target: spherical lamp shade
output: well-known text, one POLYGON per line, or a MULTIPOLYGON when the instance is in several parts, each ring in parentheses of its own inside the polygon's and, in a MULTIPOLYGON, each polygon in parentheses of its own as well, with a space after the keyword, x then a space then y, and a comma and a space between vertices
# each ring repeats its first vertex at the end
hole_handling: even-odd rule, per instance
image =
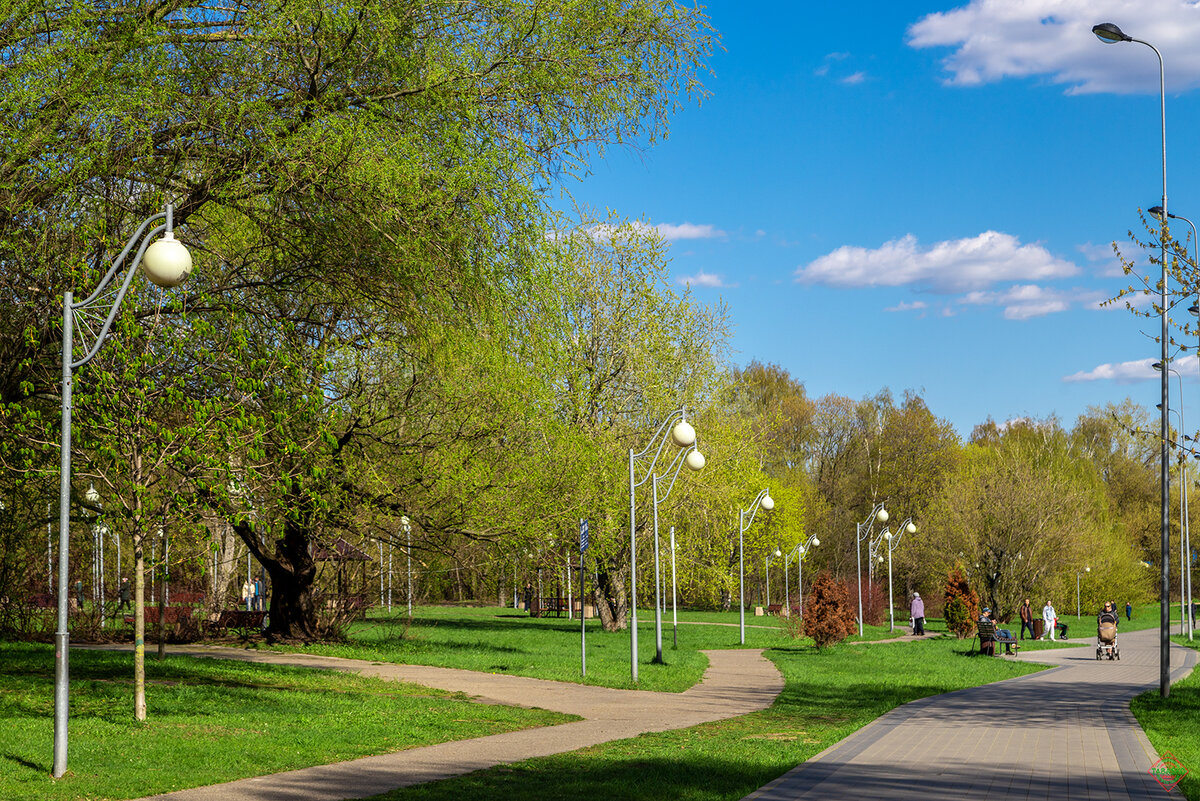
POLYGON ((905 528, 905 531, 910 534, 915 534, 917 530, 916 524, 909 522, 905 528))
POLYGON ((149 246, 143 256, 141 268, 151 282, 162 288, 170 288, 180 285, 188 276, 192 270, 192 261, 189 251, 181 242, 175 239, 172 233, 166 232, 163 237, 149 246))
POLYGON ((699 471, 703 469, 706 463, 706 459, 700 451, 696 450, 692 450, 685 458, 685 463, 692 471, 699 471))
POLYGON ((889 515, 886 509, 880 509, 876 517, 877 520, 882 523, 886 523, 889 519, 889 515))
POLYGON ((764 495, 760 502, 761 508, 766 511, 771 511, 774 507, 775 503, 773 499, 768 495, 764 495))
POLYGON ((674 426, 671 433, 672 439, 677 446, 681 448, 685 448, 694 444, 696 440, 696 433, 694 427, 685 420, 682 420, 674 426))
POLYGON ((814 538, 812 542, 813 547, 819 546, 820 542, 819 538, 814 538))
POLYGON ((782 554, 781 549, 777 548, 774 553, 774 557, 778 557, 782 556, 782 554))
POLYGON ((892 535, 890 531, 885 531, 884 535, 884 539, 889 541, 892 537, 892 535))

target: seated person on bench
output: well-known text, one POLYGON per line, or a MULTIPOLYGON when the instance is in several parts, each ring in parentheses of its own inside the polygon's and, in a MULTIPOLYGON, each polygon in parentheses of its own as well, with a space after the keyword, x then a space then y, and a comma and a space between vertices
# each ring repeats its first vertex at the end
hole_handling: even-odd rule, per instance
MULTIPOLYGON (((982 611, 978 622, 990 622, 996 627, 995 632, 997 637, 1002 637, 1008 640, 1014 639, 1014 636, 1009 629, 1000 629, 999 624, 991 615, 990 609, 985 607, 982 611)), ((1013 653, 1011 642, 1005 642, 1006 654, 1010 655, 1013 653)))

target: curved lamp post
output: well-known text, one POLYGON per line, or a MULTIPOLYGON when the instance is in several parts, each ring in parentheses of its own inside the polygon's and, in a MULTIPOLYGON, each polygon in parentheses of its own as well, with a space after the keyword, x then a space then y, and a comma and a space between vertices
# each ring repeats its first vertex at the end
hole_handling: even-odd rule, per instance
MULTIPOLYGON (((1186 557, 1190 526, 1189 521, 1187 467, 1186 458, 1187 450, 1182 441, 1178 442, 1180 473, 1180 480, 1183 489, 1180 501, 1180 552, 1181 636, 1190 633, 1190 615, 1186 614, 1185 608, 1189 600, 1185 587, 1185 578, 1189 571, 1186 557)), ((1170 409, 1171 413, 1176 413, 1179 420, 1180 438, 1186 436, 1185 431, 1182 377, 1174 368, 1167 369, 1177 377, 1180 401, 1178 410, 1170 409)), ((1156 362, 1151 366, 1157 370, 1162 371, 1162 363, 1156 362)))
MULTIPOLYGON (((189 251, 173 236, 173 206, 168 204, 164 212, 147 218, 129 239, 120 254, 115 258, 94 292, 83 301, 75 302, 71 289, 64 293, 62 327, 62 393, 57 630, 55 636, 55 705, 53 765, 52 774, 56 779, 65 773, 67 765, 69 698, 68 574, 69 570, 69 521, 71 486, 71 424, 73 371, 88 364, 96 355, 108 336, 120 306, 139 267, 150 281, 162 288, 178 286, 191 273, 192 263, 189 251), (136 245, 136 254, 119 286, 113 283, 136 245), (77 324, 83 356, 76 358, 75 335, 77 324), (151 228, 159 219, 164 223, 151 228), (150 243, 160 233, 162 238, 150 243)), ((136 649, 144 649, 141 632, 134 643, 136 649)))
MULTIPOLYGON (((1167 372, 1162 371, 1161 394, 1162 409, 1160 423, 1161 452, 1160 479, 1160 559, 1161 563, 1159 660, 1160 664, 1160 695, 1165 698, 1170 695, 1169 635, 1169 479, 1168 428, 1169 387, 1167 372)), ((1162 364, 1169 366, 1167 312, 1167 288, 1168 278, 1167 255, 1169 232, 1167 221, 1168 217, 1166 153, 1165 102, 1165 71, 1161 52, 1148 42, 1128 36, 1114 23, 1101 23, 1092 28, 1093 33, 1106 43, 1138 42, 1145 45, 1154 51, 1158 59, 1160 75, 1161 154, 1162 172, 1161 230, 1160 234, 1161 262, 1160 308, 1161 328, 1160 339, 1162 364)))
POLYGON ((868 518, 861 523, 856 523, 856 556, 857 562, 858 612, 859 636, 864 636, 861 574, 861 544, 864 540, 868 540, 869 549, 868 560, 870 561, 871 556, 869 539, 874 522, 886 523, 889 517, 888 513, 884 507, 886 502, 880 502, 874 506, 868 518))
MULTIPOLYGON (((638 682, 637 643, 638 639, 636 594, 636 489, 654 476, 654 469, 668 441, 684 451, 696 443, 696 431, 686 418, 686 406, 669 414, 658 427, 646 448, 637 453, 631 448, 628 453, 630 510, 631 614, 630 622, 631 636, 631 674, 633 682, 638 682), (636 471, 637 463, 648 459, 649 463, 639 477, 636 471)), ((703 467, 703 457, 693 450, 699 457, 699 466, 703 467)))
MULTIPOLYGON (((816 547, 820 545, 820 540, 814 534, 809 536, 803 544, 797 546, 791 551, 797 554, 798 586, 798 605, 799 615, 803 617, 802 565, 803 559, 807 554, 811 547, 816 547)), ((785 561, 784 571, 785 573, 785 587, 786 585, 786 559, 785 561)))
POLYGON ((885 529, 884 538, 887 543, 888 551, 888 585, 889 607, 889 632, 894 630, 893 585, 892 580, 892 553, 898 546, 900 540, 905 533, 912 535, 916 533, 917 529, 916 525, 912 522, 912 518, 908 517, 901 525, 897 534, 893 535, 890 531, 885 529))
MULTIPOLYGON (((780 548, 777 547, 772 554, 770 551, 765 558, 765 602, 767 607, 770 607, 769 584, 769 563, 772 558, 777 558, 783 555, 780 548)), ((785 576, 786 574, 786 565, 785 567, 785 576)))
MULTIPOLYGON (((678 453, 662 474, 655 474, 651 471, 653 507, 654 564, 655 578, 655 631, 656 653, 653 664, 663 664, 662 647, 662 612, 663 608, 660 575, 660 547, 658 527, 658 505, 660 501, 665 501, 672 490, 681 468, 685 465, 691 470, 697 472, 703 469, 707 460, 696 446, 694 431, 691 436, 692 444, 678 453), (669 475, 670 481, 664 494, 659 496, 659 482, 669 475)), ((672 548, 674 540, 674 527, 671 531, 672 548)), ((674 564, 674 552, 671 558, 674 564)))
POLYGON ((1081 614, 1080 578, 1083 574, 1090 573, 1090 566, 1086 566, 1083 571, 1077 571, 1076 577, 1077 579, 1077 619, 1079 621, 1081 614))
POLYGON ((744 584, 744 533, 752 524, 760 508, 765 511, 771 511, 774 507, 774 500, 770 497, 768 488, 759 492, 748 508, 739 510, 739 621, 740 643, 745 645, 745 607, 744 584), (749 520, 744 519, 749 514, 749 520))

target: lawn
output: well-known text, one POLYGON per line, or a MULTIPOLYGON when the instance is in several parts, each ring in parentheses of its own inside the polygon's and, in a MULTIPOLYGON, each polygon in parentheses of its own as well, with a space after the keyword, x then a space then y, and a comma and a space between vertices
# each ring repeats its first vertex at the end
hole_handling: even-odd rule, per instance
POLYGON ((965 643, 950 638, 860 647, 841 645, 822 652, 804 644, 767 650, 786 678, 786 688, 773 707, 762 712, 682 730, 647 735, 483 771, 445 781, 398 790, 376 797, 390 801, 456 801, 463 798, 486 798, 490 801, 592 798, 642 800, 730 801, 739 799, 899 705, 915 699, 1040 670, 1039 666, 1012 660, 967 656, 965 643))
MULTIPOLYGON (((674 692, 686 690, 701 679, 708 663, 701 650, 739 648, 738 616, 736 612, 680 612, 676 646, 669 609, 663 621, 663 665, 653 664, 655 645, 653 609, 639 610, 639 683, 632 683, 630 660, 630 632, 603 632, 597 620, 587 620, 587 677, 581 677, 580 621, 563 618, 534 618, 510 608, 417 607, 410 624, 405 610, 377 613, 351 627, 346 643, 284 648, 301 652, 389 662, 433 665, 614 687, 674 692)), ((746 648, 785 647, 812 640, 793 640, 778 617, 746 616, 746 648)), ((879 640, 904 634, 900 629, 891 634, 886 626, 866 626, 863 640, 879 640)))
POLYGON ((551 712, 473 703, 461 695, 336 672, 181 657, 146 660, 149 720, 137 724, 132 715, 132 662, 130 654, 72 649, 70 664, 70 708, 68 773, 58 781, 50 778, 53 747, 53 649, 52 645, 0 643, 0 720, 4 720, 0 758, 0 797, 8 801, 67 799, 124 799, 442 742, 561 722, 572 718, 551 712))
MULTIPOLYGON (((1186 769, 1187 774, 1178 786, 1188 801, 1200 801, 1200 671, 1193 671, 1190 676, 1171 685, 1169 697, 1164 700, 1157 689, 1142 694, 1133 699, 1130 708, 1160 756, 1170 756, 1186 769)), ((1173 642, 1200 650, 1200 641, 1189 643, 1186 638, 1175 636, 1173 642)), ((1177 778, 1181 772, 1175 769, 1174 774, 1177 778)))

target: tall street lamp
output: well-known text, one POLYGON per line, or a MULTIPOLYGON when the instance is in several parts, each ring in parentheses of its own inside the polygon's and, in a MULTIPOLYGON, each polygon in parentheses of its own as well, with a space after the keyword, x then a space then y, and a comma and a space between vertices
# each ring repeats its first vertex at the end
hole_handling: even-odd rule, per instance
MULTIPOLYGON (((1189 521, 1187 468, 1186 456, 1187 450, 1181 438, 1186 437, 1185 430, 1182 379, 1178 371, 1168 368, 1177 378, 1180 399, 1179 410, 1171 409, 1171 413, 1176 413, 1179 420, 1180 440, 1177 444, 1179 453, 1180 481, 1182 485, 1180 504, 1180 568, 1181 620, 1181 636, 1190 633, 1190 615, 1186 614, 1185 609, 1189 601, 1186 589, 1186 577, 1190 572, 1187 556, 1190 526, 1189 521)), ((1157 371, 1162 369, 1161 363, 1156 362, 1152 365, 1157 371)))
MULTIPOLYGON (((1169 476, 1168 429, 1169 386, 1167 372, 1163 370, 1160 387, 1162 408, 1160 422, 1161 451, 1160 456, 1160 556, 1161 568, 1160 591, 1160 635, 1159 639, 1160 683, 1160 694, 1164 699, 1170 695, 1169 631, 1169 476)), ((1160 292, 1160 329, 1161 363, 1169 367, 1167 312, 1167 294, 1168 272, 1167 253, 1169 233, 1168 222, 1165 108, 1165 72, 1161 52, 1148 42, 1128 36, 1114 23, 1100 23, 1091 29, 1105 43, 1136 42, 1149 46, 1157 55, 1160 71, 1160 101, 1162 186, 1160 246, 1161 277, 1160 292)))
POLYGON ((739 509, 739 622, 740 644, 745 644, 745 605, 744 582, 744 533, 753 523, 755 517, 760 508, 765 511, 771 511, 774 507, 774 500, 770 497, 768 489, 763 489, 746 509, 739 509), (745 520, 748 513, 750 520, 745 520))
POLYGON ((1077 571, 1076 577, 1077 579, 1077 620, 1080 619, 1081 613, 1080 579, 1083 574, 1090 573, 1090 566, 1085 566, 1084 571, 1077 571))
POLYGON ((674 459, 662 474, 656 474, 651 470, 653 509, 654 564, 655 578, 655 631, 656 653, 653 663, 663 665, 662 648, 662 611, 663 607, 660 576, 660 548, 658 528, 658 505, 660 501, 665 501, 672 490, 681 468, 686 464, 690 470, 697 472, 704 468, 706 459, 697 447, 693 433, 693 444, 677 453, 674 459), (670 481, 664 494, 660 498, 659 493, 660 480, 670 475, 670 481))
MULTIPOLYGON (((802 563, 804 558, 807 554, 811 547, 816 547, 820 545, 820 541, 814 533, 802 544, 793 549, 797 556, 798 586, 798 605, 799 615, 803 617, 802 563)), ((785 563, 785 578, 786 576, 786 561, 785 563)))
MULTIPOLYGON (((413 614, 413 590, 412 575, 411 542, 411 522, 405 514, 400 521, 402 530, 405 532, 406 538, 407 570, 407 606, 408 616, 411 621, 413 614)), ((389 587, 390 585, 390 565, 389 567, 389 587)), ((389 590, 389 600, 390 598, 390 588, 389 590)))
MULTIPOLYGON (((192 259, 187 249, 173 234, 173 206, 168 204, 164 212, 147 218, 129 239, 120 254, 115 258, 94 292, 81 302, 74 302, 72 290, 66 290, 63 301, 62 340, 61 460, 60 465, 58 595, 58 618, 55 639, 55 709, 53 763, 52 774, 56 779, 65 773, 67 765, 69 698, 68 572, 69 568, 69 521, 71 486, 71 435, 73 371, 88 364, 96 355, 108 336, 120 306, 139 267, 151 282, 162 288, 178 287, 192 271, 192 259), (114 295, 114 282, 136 244, 136 254, 114 295), (83 356, 76 358, 75 335, 77 323, 83 356), (160 233, 162 238, 150 243, 160 233)), ((138 632, 134 648, 144 649, 143 632, 138 632)))
POLYGON ((772 558, 777 558, 783 555, 781 551, 777 546, 773 553, 769 552, 765 558, 765 602, 768 609, 770 605, 770 599, 769 592, 770 588, 769 583, 769 563, 772 558))
POLYGON ((631 637, 631 676, 634 683, 638 681, 637 643, 638 639, 637 623, 636 586, 637 575, 636 564, 636 488, 650 480, 657 463, 669 439, 678 449, 685 450, 696 444, 696 429, 686 420, 686 406, 669 414, 659 425, 646 448, 637 453, 631 448, 628 452, 630 513, 630 563, 631 615, 630 619, 631 637), (636 470, 637 464, 649 458, 649 464, 639 475, 636 470))
MULTIPOLYGON (((857 570, 859 637, 864 635, 863 620, 862 587, 861 576, 862 572, 861 555, 861 544, 865 539, 869 540, 872 528, 875 522, 886 523, 889 516, 884 506, 884 502, 880 502, 874 506, 868 518, 861 523, 856 523, 856 548, 857 570)), ((870 560, 871 554, 869 549, 868 560, 870 560)))
POLYGON ((898 545, 905 532, 911 535, 916 533, 917 529, 916 525, 912 522, 912 518, 908 517, 900 526, 897 534, 893 535, 889 530, 885 530, 884 538, 888 547, 888 586, 889 608, 889 632, 894 630, 893 584, 892 581, 892 553, 898 545))

